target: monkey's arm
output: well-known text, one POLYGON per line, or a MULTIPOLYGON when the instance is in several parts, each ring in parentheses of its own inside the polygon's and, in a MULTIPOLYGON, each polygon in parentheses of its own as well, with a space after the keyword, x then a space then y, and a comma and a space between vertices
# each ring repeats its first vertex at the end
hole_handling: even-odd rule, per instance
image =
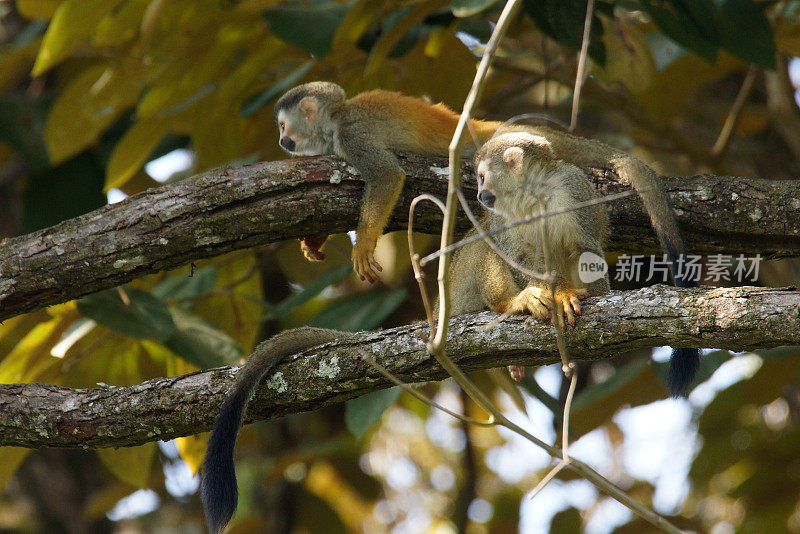
POLYGON ((238 500, 238 493, 233 456, 234 448, 238 433, 243 421, 247 406, 262 378, 278 363, 287 356, 324 343, 351 338, 351 334, 341 331, 310 327, 302 327, 282 332, 261 343, 240 370, 215 422, 204 459, 202 470, 201 494, 210 530, 214 534, 221 533, 235 512, 238 500))
POLYGON ((379 279, 375 270, 382 271, 381 267, 373 257, 378 237, 382 234, 394 207, 402 190, 405 174, 394 155, 378 141, 364 131, 348 125, 343 125, 340 130, 341 149, 346 160, 360 172, 365 182, 365 192, 356 233, 356 242, 353 249, 352 258, 355 271, 362 278, 374 282, 379 279))

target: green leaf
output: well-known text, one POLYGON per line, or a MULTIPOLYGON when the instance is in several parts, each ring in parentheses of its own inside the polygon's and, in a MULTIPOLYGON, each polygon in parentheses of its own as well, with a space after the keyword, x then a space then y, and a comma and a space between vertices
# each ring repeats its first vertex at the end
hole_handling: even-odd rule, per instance
POLYGON ((361 331, 375 328, 404 302, 407 292, 404 288, 384 293, 374 292, 366 292, 346 297, 329 306, 310 321, 311 326, 322 327, 348 331, 361 331))
MULTIPOLYGON (((724 363, 731 359, 732 355, 728 350, 717 350, 705 354, 701 354, 700 363, 693 387, 709 379, 718 368, 724 363)), ((659 380, 666 385, 667 375, 669 365, 669 361, 655 362, 655 370, 659 380)))
POLYGON ((373 425, 379 421, 382 415, 387 408, 394 403, 402 390, 397 386, 370 393, 346 402, 345 407, 345 422, 348 429, 356 438, 360 439, 373 425))
POLYGON ((27 232, 49 227, 64 220, 76 217, 105 205, 106 199, 102 192, 104 169, 94 156, 86 152, 57 166, 35 174, 29 178, 23 197, 24 207, 24 227, 27 232))
POLYGON ((796 346, 783 346, 775 348, 753 351, 753 353, 765 359, 782 359, 795 356, 800 351, 800 347, 796 346))
POLYGON ((33 450, 23 447, 0 447, 0 492, 3 489, 8 481, 27 456, 33 450))
POLYGON ((0 97, 0 138, 16 150, 37 170, 42 170, 48 168, 48 159, 43 139, 44 122, 48 103, 42 99, 35 100, 21 94, 7 94, 0 97))
POLYGON ((116 478, 137 488, 148 488, 151 468, 157 449, 156 444, 152 442, 133 447, 121 447, 117 449, 108 448, 98 449, 97 453, 102 462, 116 478))
POLYGON ((307 61, 294 71, 275 84, 269 87, 260 93, 247 98, 242 104, 239 111, 239 115, 244 118, 250 117, 260 110, 264 105, 277 98, 289 89, 296 85, 299 80, 303 78, 314 65, 316 61, 312 59, 307 61))
POLYGON ((651 17, 656 25, 663 33, 682 46, 694 52, 707 61, 712 63, 716 60, 718 48, 721 43, 721 34, 717 26, 716 8, 712 0, 693 0, 686 2, 679 0, 641 0, 642 7, 651 17))
MULTIPOLYGON (((523 7, 528 15, 533 19, 537 27, 544 33, 559 42, 576 50, 580 50, 582 44, 587 8, 587 0, 566 1, 562 0, 524 0, 523 7)), ((588 51, 588 55, 601 66, 605 66, 606 52, 602 39, 603 31, 602 25, 595 14, 592 21, 588 51)))
POLYGON ((450 5, 450 8, 453 14, 457 17, 469 17, 487 9, 488 8, 497 3, 498 0, 453 0, 450 5))
POLYGON ((176 330, 170 337, 163 342, 166 347, 187 361, 202 369, 232 364, 238 361, 243 355, 241 349, 235 340, 200 317, 177 307, 170 307, 176 330))
POLYGON ((103 291, 78 300, 77 305, 79 312, 85 317, 89 318, 121 335, 134 338, 144 338, 164 340, 175 333, 175 324, 169 310, 163 301, 147 292, 136 288, 125 287, 124 291, 129 300, 129 304, 123 302, 118 291, 114 289, 103 291))
POLYGON ((293 309, 302 305, 318 295, 326 288, 339 282, 349 275, 352 270, 352 264, 349 263, 332 267, 326 270, 307 285, 299 292, 284 299, 275 309, 274 313, 279 317, 284 315, 293 309))
POLYGON ((720 24, 724 46, 728 50, 741 59, 768 69, 775 69, 776 47, 773 32, 762 8, 751 0, 723 0, 719 6, 721 15, 720 24))
POLYGON ((551 395, 543 389, 536 379, 533 373, 527 371, 519 384, 523 388, 552 412, 556 418, 560 421, 563 416, 563 408, 560 401, 551 395))
POLYGON ((335 34, 349 7, 347 3, 328 1, 318 1, 314 2, 294 2, 267 9, 262 12, 262 16, 266 21, 272 33, 287 43, 309 51, 317 57, 325 56, 329 51, 335 34))
POLYGON ((215 267, 205 267, 196 271, 190 276, 183 272, 171 275, 161 282, 152 290, 152 294, 161 299, 173 299, 177 300, 196 297, 207 293, 213 288, 217 278, 217 272, 215 267))
POLYGON ((641 358, 615 370, 615 372, 607 379, 599 383, 587 387, 576 396, 572 405, 573 409, 578 410, 595 402, 604 397, 610 396, 628 384, 634 379, 639 376, 643 369, 650 365, 650 361, 646 359, 641 358))

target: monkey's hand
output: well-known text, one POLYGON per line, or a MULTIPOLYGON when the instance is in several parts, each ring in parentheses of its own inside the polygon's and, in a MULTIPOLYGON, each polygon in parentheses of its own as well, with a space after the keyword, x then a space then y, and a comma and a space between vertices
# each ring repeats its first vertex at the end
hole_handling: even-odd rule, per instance
POLYGON ((499 306, 494 311, 511 314, 521 314, 528 313, 543 320, 550 318, 550 310, 553 305, 552 295, 548 288, 535 285, 529 285, 513 297, 499 306))
POLYGON ((356 274, 363 280, 367 280, 371 283, 375 282, 379 279, 376 271, 382 271, 382 267, 374 258, 374 253, 377 239, 373 240, 366 240, 358 238, 353 248, 352 255, 352 261, 356 274))
POLYGON ((543 320, 551 319, 551 311, 554 305, 558 321, 558 326, 565 330, 568 323, 571 327, 575 325, 575 316, 581 314, 580 299, 588 297, 588 292, 584 289, 575 289, 567 280, 559 279, 553 292, 544 282, 529 285, 497 310, 506 313, 519 314, 527 312, 543 320), (552 295, 555 294, 555 302, 552 295))
POLYGON ((301 250, 308 261, 323 261, 327 255, 319 250, 329 237, 327 236, 318 236, 316 237, 305 237, 300 239, 301 245, 301 250))

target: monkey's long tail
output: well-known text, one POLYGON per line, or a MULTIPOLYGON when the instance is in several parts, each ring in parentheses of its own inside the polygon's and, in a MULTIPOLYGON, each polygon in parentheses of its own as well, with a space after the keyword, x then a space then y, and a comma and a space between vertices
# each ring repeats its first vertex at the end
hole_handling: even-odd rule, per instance
POLYGON ((228 396, 223 404, 212 431, 202 469, 201 494, 210 531, 215 534, 221 533, 234 514, 238 501, 238 493, 233 454, 238 432, 242 424, 247 406, 262 378, 278 363, 287 356, 324 343, 351 338, 351 334, 336 330, 308 327, 303 327, 282 332, 260 344, 239 372, 228 396))
MULTIPOLYGON (((686 259, 686 250, 674 213, 669 205, 667 195, 654 171, 647 165, 636 158, 626 154, 617 158, 610 158, 610 162, 616 169, 621 178, 630 182, 642 199, 654 229, 659 239, 662 249, 667 256, 674 282, 677 287, 698 287, 698 281, 691 278, 687 271, 681 272, 679 268, 679 258, 686 259)), ((673 348, 668 369, 667 388, 670 394, 675 397, 686 395, 696 376, 700 361, 700 350, 695 348, 673 348)))

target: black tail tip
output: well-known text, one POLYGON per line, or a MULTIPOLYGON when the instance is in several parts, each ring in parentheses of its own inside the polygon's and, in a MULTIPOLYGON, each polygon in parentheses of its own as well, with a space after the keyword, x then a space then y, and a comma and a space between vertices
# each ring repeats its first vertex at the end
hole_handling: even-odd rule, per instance
POLYGON ((219 466, 210 465, 208 456, 203 467, 203 474, 201 484, 201 495, 209 529, 212 534, 221 534, 231 519, 237 507, 238 499, 238 491, 235 477, 219 477, 219 473, 232 472, 214 468, 219 466))
POLYGON ((209 529, 212 534, 220 534, 231 519, 236 510, 238 501, 238 492, 233 453, 244 405, 243 396, 234 394, 226 400, 216 421, 208 444, 202 468, 201 495, 209 529))
POLYGON ((699 349, 691 348, 673 348, 668 370, 667 383, 667 388, 671 396, 676 397, 682 397, 686 396, 696 377, 700 362, 700 353, 699 349))

